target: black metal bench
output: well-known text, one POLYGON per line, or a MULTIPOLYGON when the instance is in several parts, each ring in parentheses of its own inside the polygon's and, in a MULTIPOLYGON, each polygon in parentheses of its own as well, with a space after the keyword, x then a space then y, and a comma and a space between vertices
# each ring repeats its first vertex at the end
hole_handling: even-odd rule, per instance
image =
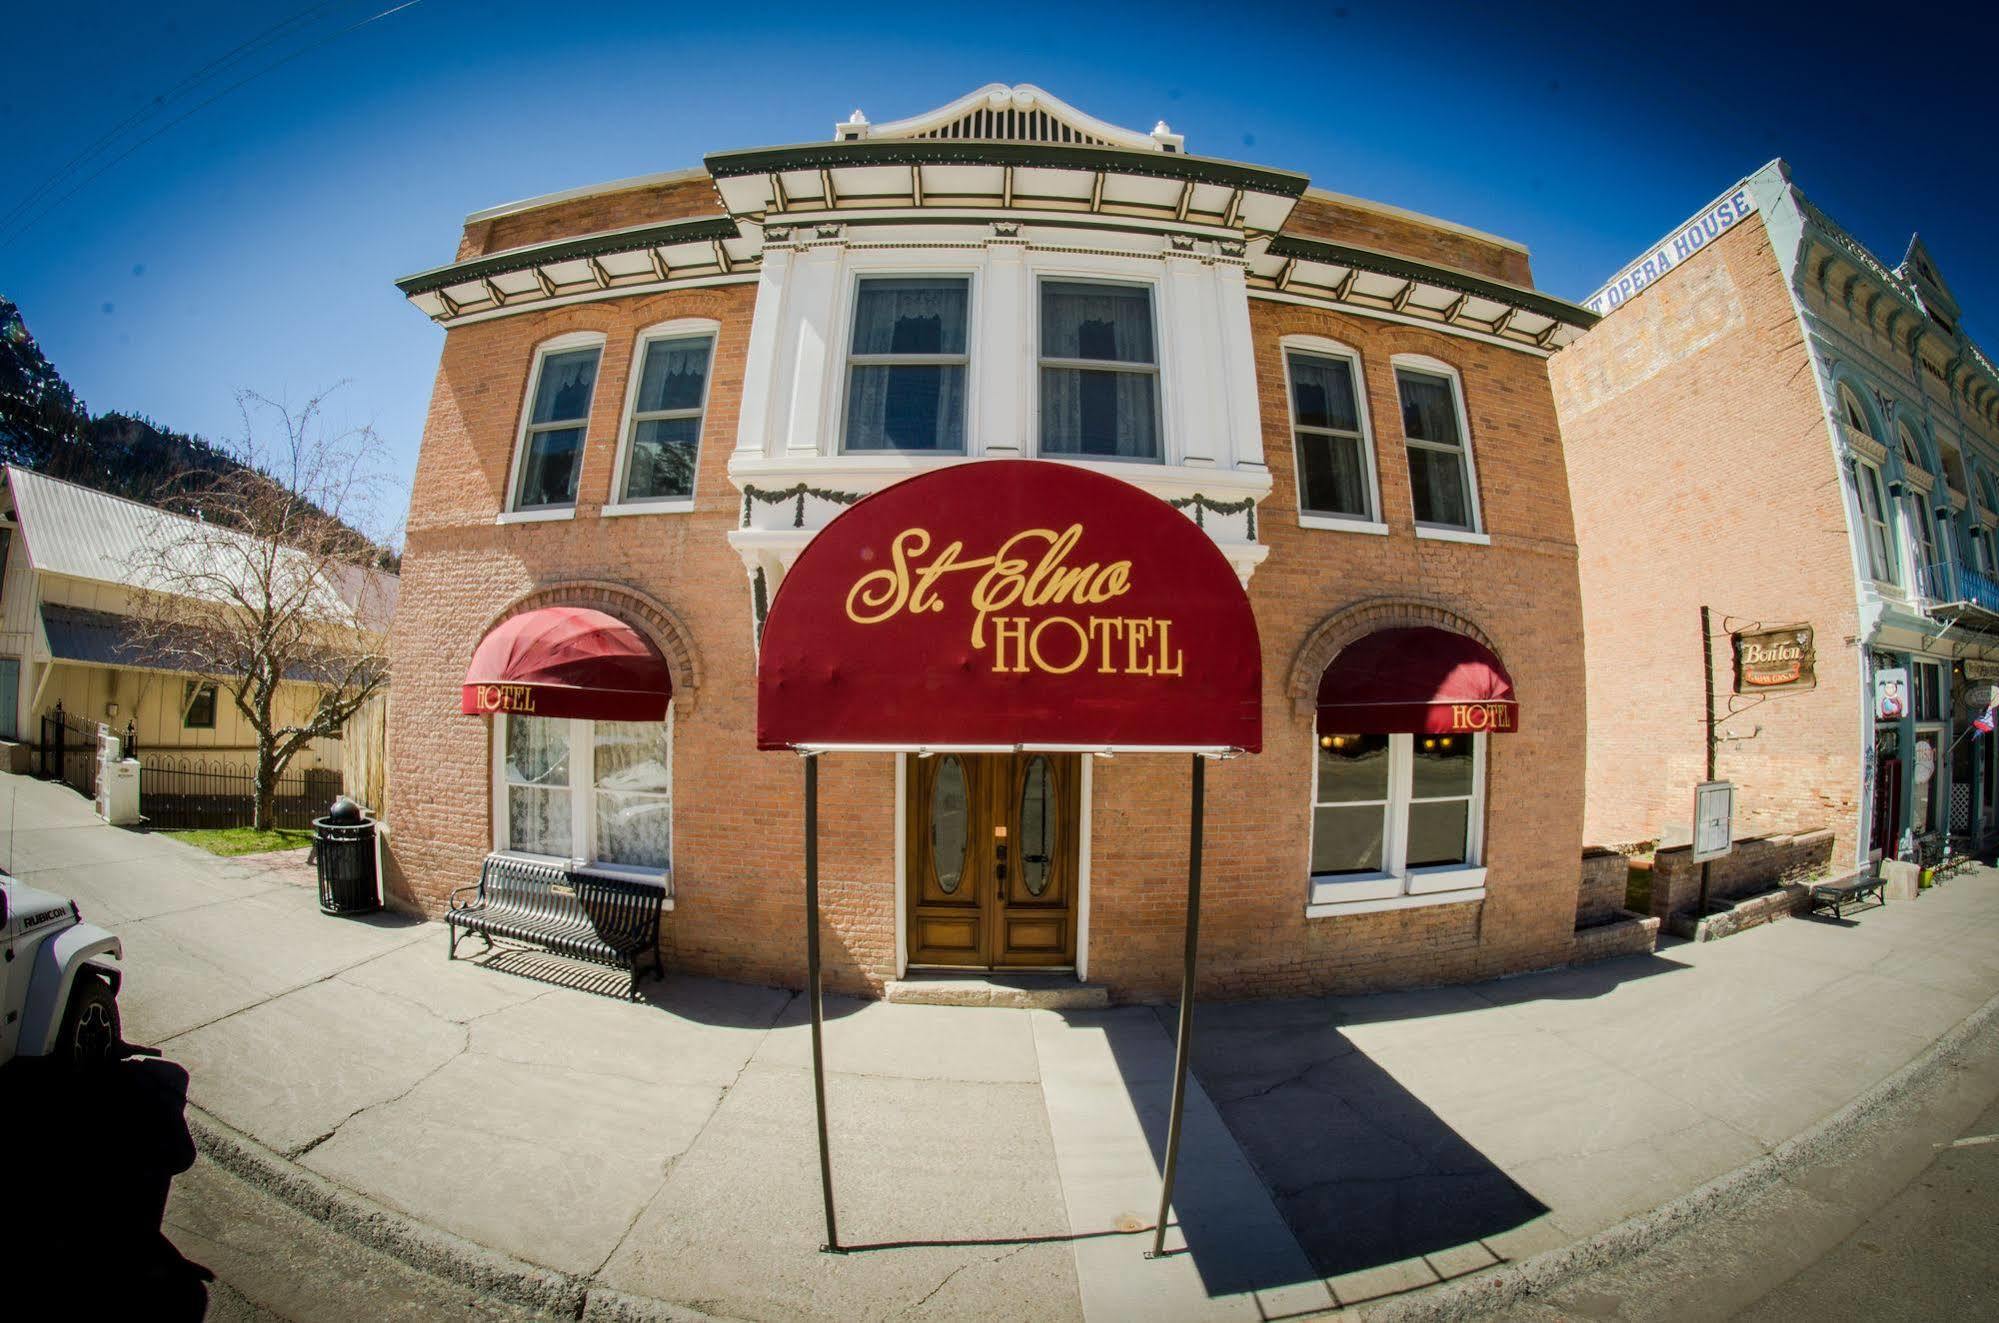
POLYGON ((1863 871, 1837 880, 1811 884, 1809 896, 1811 914, 1830 912, 1835 919, 1843 919, 1843 909, 1847 906, 1864 906, 1871 899, 1874 905, 1885 906, 1884 881, 1863 871))
POLYGON ((458 942, 466 935, 479 934, 491 950, 494 937, 535 945, 555 953, 630 971, 630 998, 637 1001, 640 969, 649 961, 656 976, 664 977, 659 948, 659 929, 665 894, 663 886, 495 853, 484 859, 478 884, 454 890, 446 917, 450 939, 449 958, 455 959, 458 942))

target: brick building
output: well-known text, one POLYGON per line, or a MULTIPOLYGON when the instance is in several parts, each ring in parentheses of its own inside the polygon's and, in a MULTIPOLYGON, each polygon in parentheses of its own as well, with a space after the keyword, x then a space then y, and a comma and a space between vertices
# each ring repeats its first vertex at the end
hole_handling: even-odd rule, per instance
POLYGON ((1994 829, 1994 741, 1966 738, 1998 675, 1999 589, 1993 582, 1993 533, 1999 514, 1999 372, 1959 328, 1959 310, 1918 237, 1892 270, 1812 204, 1779 160, 1756 171, 1644 254, 1587 303, 1604 317, 1551 364, 1581 548, 1591 733, 1586 837, 1601 844, 1688 840, 1694 785, 1707 778, 1705 647, 1714 685, 1716 776, 1736 783, 1736 836, 1832 831, 1832 865, 1845 868, 1930 833, 1989 836, 1994 829), (1815 685, 1790 684, 1786 661, 1768 662, 1768 648, 1809 628, 1815 685))
MULTIPOLYGON (((391 892, 432 914, 498 849, 651 879, 671 898, 662 943, 674 968, 795 986, 803 972, 798 760, 754 749, 756 654, 765 611, 802 546, 860 496, 938 466, 1005 457, 1091 465, 1176 505, 1214 541, 1249 591, 1262 641, 1264 751, 1210 772, 1203 991, 1258 997, 1472 979, 1566 962, 1577 925, 1584 729, 1575 539, 1546 360, 1593 318, 1534 291, 1523 248, 1458 226, 1309 188, 1303 176, 1191 155, 1164 125, 1147 135, 1097 121, 1035 88, 991 86, 923 116, 878 126, 855 114, 827 144, 712 154, 704 168, 591 188, 473 214, 452 264, 399 282, 413 304, 448 330, 414 487, 393 656, 391 892), (458 688, 476 648, 504 623, 551 606, 600 610, 663 659, 672 681, 668 719, 651 724, 462 714, 458 688), (1368 718, 1330 727, 1321 683, 1370 662, 1389 676, 1481 674, 1509 690, 1503 734, 1368 718)), ((1181 759, 1074 755, 919 756, 830 755, 821 776, 821 848, 829 981, 881 993, 913 967, 1055 967, 1128 998, 1162 995, 1178 976, 1188 804, 1181 759), (1031 895, 1056 915, 1032 943, 997 922, 987 841, 1011 830, 1031 895)))

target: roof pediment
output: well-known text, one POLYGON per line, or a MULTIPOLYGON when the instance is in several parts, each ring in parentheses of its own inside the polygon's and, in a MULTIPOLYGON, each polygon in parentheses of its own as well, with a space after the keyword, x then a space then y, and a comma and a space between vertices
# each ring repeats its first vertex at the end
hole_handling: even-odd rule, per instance
POLYGON ((1171 152, 1184 150, 1184 140, 1161 120, 1149 135, 1118 127, 1087 114, 1059 98, 1031 84, 1009 85, 995 82, 923 114, 878 125, 870 123, 859 109, 835 128, 834 141, 933 140, 1032 142, 1171 152))
POLYGON ((1927 310, 1941 313, 1954 324, 1960 314, 1960 308, 1948 287, 1937 273, 1936 262, 1917 233, 1913 237, 1896 274, 1914 286, 1927 310))

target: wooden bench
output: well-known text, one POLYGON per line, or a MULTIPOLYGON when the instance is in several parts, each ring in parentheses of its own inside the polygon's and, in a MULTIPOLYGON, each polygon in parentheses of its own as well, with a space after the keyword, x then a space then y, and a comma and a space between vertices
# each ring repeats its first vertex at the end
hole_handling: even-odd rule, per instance
POLYGON ((497 853, 485 857, 478 884, 453 891, 447 916, 451 960, 462 937, 477 933, 491 950, 494 937, 531 944, 559 954, 630 971, 629 998, 637 1001, 640 968, 649 961, 656 976, 664 977, 658 939, 665 892, 661 885, 497 853))
POLYGON ((1882 878, 1871 876, 1863 871, 1837 880, 1812 884, 1809 892, 1810 912, 1814 914, 1829 911, 1835 919, 1843 919, 1843 908, 1849 905, 1864 906, 1870 897, 1874 905, 1886 906, 1882 878))

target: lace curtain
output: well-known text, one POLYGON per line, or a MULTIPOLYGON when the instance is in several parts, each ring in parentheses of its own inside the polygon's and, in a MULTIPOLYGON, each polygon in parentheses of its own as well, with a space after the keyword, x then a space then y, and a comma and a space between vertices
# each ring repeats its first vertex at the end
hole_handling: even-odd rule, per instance
MULTIPOLYGON (((850 370, 846 446, 850 450, 894 449, 899 450, 964 451, 965 375, 963 363, 854 363, 850 370)), ((968 286, 963 280, 879 279, 861 283, 851 351, 856 356, 960 356, 966 353, 968 286)))
POLYGON ((1042 286, 1041 349, 1041 450, 1048 454, 1088 455, 1149 460, 1159 458, 1157 377, 1153 372, 1048 366, 1046 360, 1077 360, 1149 366, 1156 363, 1149 292, 1140 288, 1048 282, 1042 286))
POLYGON ((594 802, 598 860, 638 867, 662 869, 668 867, 671 841, 671 785, 669 729, 665 723, 630 723, 601 721, 594 723, 594 802))
POLYGON ((1457 447, 1460 442, 1452 386, 1448 379, 1421 374, 1397 373, 1406 437, 1457 447))
POLYGON ((572 856, 572 818, 569 787, 569 723, 565 720, 515 716, 506 719, 505 778, 507 789, 507 847, 518 851, 567 858, 572 856))

